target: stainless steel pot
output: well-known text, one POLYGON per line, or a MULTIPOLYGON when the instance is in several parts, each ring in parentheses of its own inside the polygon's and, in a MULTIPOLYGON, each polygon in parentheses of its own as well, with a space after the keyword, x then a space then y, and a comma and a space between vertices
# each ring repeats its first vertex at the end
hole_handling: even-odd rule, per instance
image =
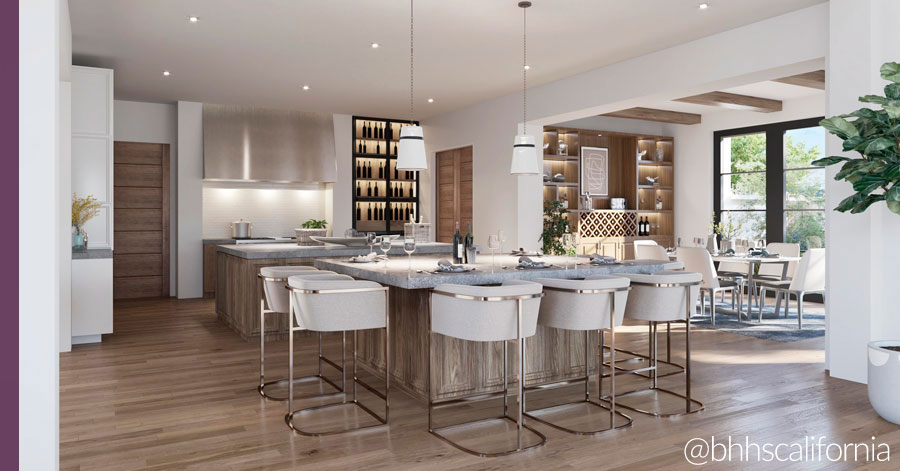
POLYGON ((245 221, 241 220, 235 221, 231 223, 232 234, 232 238, 247 238, 251 237, 251 231, 252 223, 245 221))

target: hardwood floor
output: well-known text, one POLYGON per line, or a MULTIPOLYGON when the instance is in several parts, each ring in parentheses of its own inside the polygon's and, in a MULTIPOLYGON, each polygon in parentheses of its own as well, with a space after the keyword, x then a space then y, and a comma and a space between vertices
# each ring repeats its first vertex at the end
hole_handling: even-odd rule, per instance
MULTIPOLYGON (((427 469, 431 471, 458 469, 693 469, 683 456, 685 443, 695 437, 734 438, 758 443, 801 442, 807 437, 826 435, 828 442, 885 442, 900 451, 900 427, 880 420, 868 404, 864 385, 828 378, 823 369, 823 339, 781 343, 710 330, 692 329, 693 395, 706 404, 705 412, 673 419, 658 419, 634 414, 634 427, 596 437, 570 435, 532 421, 532 425, 549 438, 543 448, 503 458, 483 459, 460 452, 427 433, 425 405, 392 389, 390 429, 312 439, 292 433, 284 426, 285 403, 264 401, 256 392, 259 344, 245 341, 216 319, 212 300, 117 300, 115 307, 115 333, 98 345, 78 345, 60 358, 60 469, 201 469, 224 470, 303 469, 427 469)), ((435 419, 440 426, 478 414, 496 415, 501 406, 498 400, 438 412, 435 419)), ((267 374, 271 379, 286 373, 286 341, 267 343, 267 374)), ((560 402, 578 397, 580 386, 530 394, 527 402, 532 408, 552 399, 560 402)), ((617 337, 618 345, 645 350, 645 327, 625 327, 617 337)), ((299 339, 298 375, 314 371, 312 338, 299 339)), ((484 445, 507 440, 513 435, 488 432, 477 441, 484 445)), ((681 359, 682 330, 673 331, 673 358, 681 359)), ((761 469, 803 469, 798 463, 762 464, 761 469)), ((717 463, 712 469, 756 468, 759 464, 717 463)), ((660 379, 663 385, 680 388, 681 376, 660 379)), ((326 352, 335 356, 340 337, 331 337, 326 352)), ((372 395, 363 395, 363 400, 379 412, 382 406, 372 395)), ((620 376, 616 380, 623 392, 635 380, 620 376)), ((322 423, 334 426, 343 416, 333 415, 322 423)), ((805 463, 809 469, 824 469, 824 463, 805 463)), ((889 463, 882 468, 872 464, 869 469, 896 469, 889 463)), ((674 407, 684 406, 682 401, 669 402, 674 407)), ((853 468, 852 462, 838 467, 853 468)))

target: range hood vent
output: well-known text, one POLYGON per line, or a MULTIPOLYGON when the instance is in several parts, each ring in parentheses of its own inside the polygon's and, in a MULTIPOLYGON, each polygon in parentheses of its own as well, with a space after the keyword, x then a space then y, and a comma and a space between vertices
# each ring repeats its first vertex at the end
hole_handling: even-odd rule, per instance
POLYGON ((212 181, 230 181, 302 183, 335 182, 337 173, 335 152, 333 118, 331 114, 325 113, 273 110, 244 106, 203 104, 204 179, 212 181))

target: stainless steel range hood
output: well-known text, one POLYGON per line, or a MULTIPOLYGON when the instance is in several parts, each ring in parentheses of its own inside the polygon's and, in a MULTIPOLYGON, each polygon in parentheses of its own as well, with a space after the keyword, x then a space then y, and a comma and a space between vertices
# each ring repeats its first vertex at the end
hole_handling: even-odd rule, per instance
POLYGON ((273 110, 244 106, 203 104, 204 180, 220 181, 275 182, 298 183, 335 182, 337 173, 335 152, 333 118, 331 114, 307 112, 273 110))

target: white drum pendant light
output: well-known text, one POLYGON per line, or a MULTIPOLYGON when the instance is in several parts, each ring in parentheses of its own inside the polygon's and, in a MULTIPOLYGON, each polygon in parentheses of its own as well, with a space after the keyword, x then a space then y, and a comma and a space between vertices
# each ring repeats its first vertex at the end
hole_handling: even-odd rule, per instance
POLYGON ((514 175, 539 175, 540 171, 538 163, 534 137, 527 134, 525 130, 527 125, 527 72, 528 68, 527 61, 527 47, 526 10, 533 4, 529 1, 522 1, 517 4, 523 10, 523 134, 515 136, 511 165, 510 173, 514 175))
POLYGON ((413 0, 410 0, 410 125, 402 127, 400 131, 398 155, 396 167, 399 170, 407 170, 418 171, 427 169, 427 163, 425 151, 423 131, 422 127, 414 124, 413 118, 414 102, 413 87, 414 83, 413 79, 414 75, 413 60, 414 43, 413 26, 413 0))

